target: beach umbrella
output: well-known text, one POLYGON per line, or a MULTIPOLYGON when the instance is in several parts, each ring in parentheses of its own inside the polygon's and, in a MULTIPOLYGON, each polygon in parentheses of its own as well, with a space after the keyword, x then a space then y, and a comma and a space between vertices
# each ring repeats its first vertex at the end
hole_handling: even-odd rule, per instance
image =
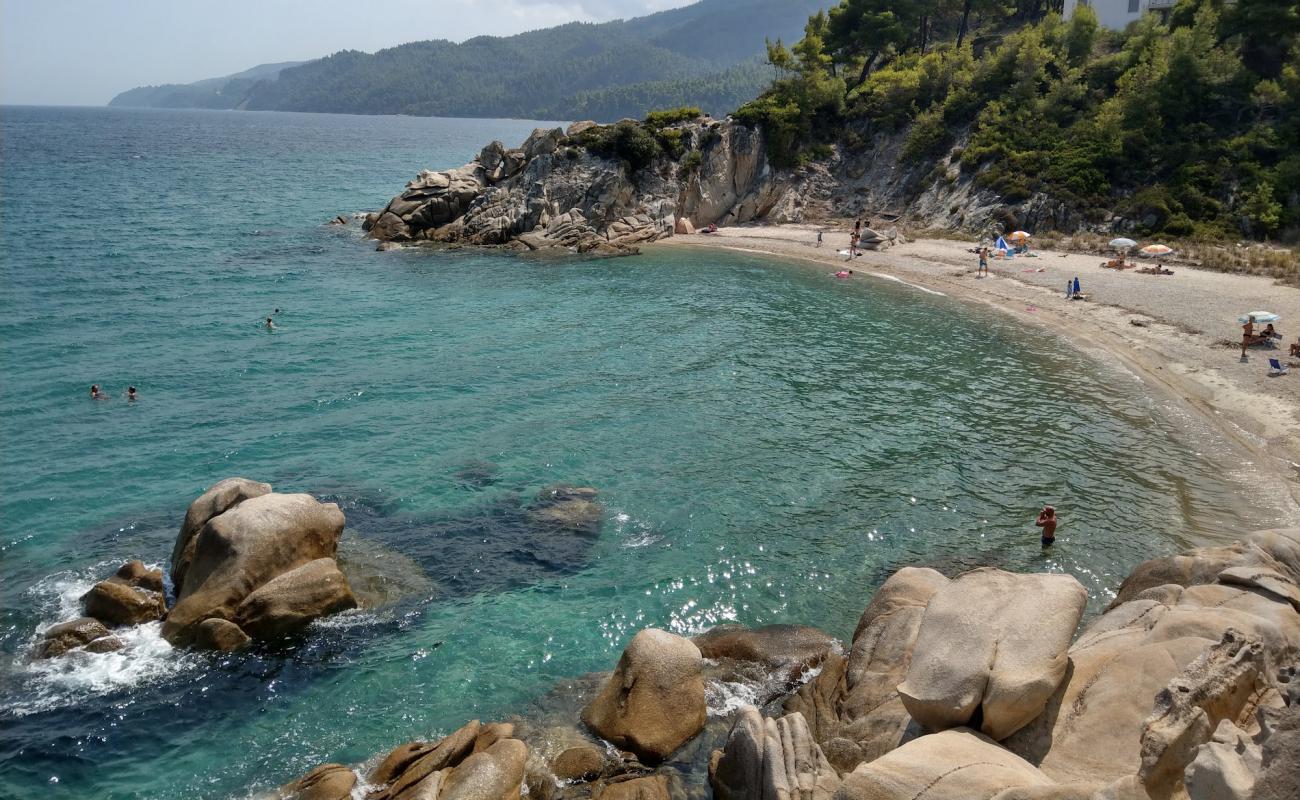
POLYGON ((1163 244, 1153 244, 1142 248, 1140 252, 1147 256, 1160 256, 1167 255, 1173 252, 1173 249, 1163 244))
POLYGON ((1239 323, 1246 324, 1252 316, 1256 322, 1262 324, 1272 323, 1277 321, 1281 318, 1278 314, 1266 311, 1255 311, 1244 314, 1239 317, 1239 323))
POLYGON ((1022 241, 1027 240, 1032 235, 1027 232, 1023 231, 1015 231, 1008 235, 1007 238, 1012 241, 1022 241))
POLYGON ((1109 242, 1109 247, 1118 250, 1127 250, 1137 246, 1137 242, 1131 239, 1121 237, 1114 239, 1109 242))

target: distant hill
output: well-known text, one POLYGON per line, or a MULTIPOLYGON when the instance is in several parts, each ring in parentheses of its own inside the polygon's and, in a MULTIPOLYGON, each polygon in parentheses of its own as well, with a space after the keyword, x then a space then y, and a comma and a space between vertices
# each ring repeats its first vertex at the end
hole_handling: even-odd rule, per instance
POLYGON ((763 65, 765 38, 797 41, 810 14, 834 4, 832 0, 703 0, 693 5, 637 18, 597 24, 574 23, 507 37, 478 37, 459 44, 443 40, 416 42, 372 53, 345 51, 299 65, 267 65, 279 68, 259 79, 246 74, 181 86, 147 87, 124 92, 109 104, 121 105, 466 117, 496 117, 609 120, 643 116, 647 111, 667 106, 696 105, 715 114, 727 113, 757 95, 772 79, 771 69, 763 65))
POLYGON ((274 80, 283 70, 307 63, 300 61, 261 65, 229 76, 204 80, 189 84, 168 84, 135 88, 115 96, 107 105, 119 107, 181 108, 229 109, 238 108, 253 85, 262 80, 274 80))

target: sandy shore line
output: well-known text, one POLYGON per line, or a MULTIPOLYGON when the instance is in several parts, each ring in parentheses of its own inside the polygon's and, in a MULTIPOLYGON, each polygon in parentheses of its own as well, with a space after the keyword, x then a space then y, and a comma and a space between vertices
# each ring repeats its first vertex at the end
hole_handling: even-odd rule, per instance
POLYGON ((848 247, 848 227, 787 225, 726 228, 713 235, 676 236, 653 247, 704 247, 746 250, 803 261, 819 268, 850 268, 866 278, 901 280, 915 287, 998 309, 1029 325, 1049 329, 1097 359, 1112 359, 1179 406, 1200 416, 1240 447, 1240 455, 1288 496, 1281 504, 1292 525, 1300 521, 1300 361, 1286 357, 1287 345, 1267 351, 1252 347, 1246 361, 1240 360, 1240 313, 1263 309, 1282 315, 1277 327, 1292 342, 1300 331, 1300 289, 1276 285, 1271 279, 1179 268, 1174 276, 1158 276, 1102 269, 1100 257, 1038 250, 1037 257, 992 262, 989 278, 976 278, 977 258, 967 251, 975 242, 921 240, 904 243, 880 252, 867 252, 850 263, 838 251, 848 247), (1065 300, 1065 283, 1078 275, 1088 302, 1065 300), (1293 365, 1292 375, 1273 378, 1267 375, 1270 356, 1293 365), (825 230, 823 247, 816 247, 817 229, 825 230))

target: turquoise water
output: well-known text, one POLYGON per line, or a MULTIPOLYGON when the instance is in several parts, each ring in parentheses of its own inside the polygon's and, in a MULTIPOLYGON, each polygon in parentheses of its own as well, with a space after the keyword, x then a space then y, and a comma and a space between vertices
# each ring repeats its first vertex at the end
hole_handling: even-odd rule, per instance
POLYGON ((1213 435, 1171 415, 1131 377, 1086 360, 1053 338, 1029 335, 1001 317, 886 281, 833 282, 820 271, 749 254, 673 249, 616 261, 538 260, 474 251, 377 253, 356 230, 322 224, 336 214, 378 208, 420 168, 462 164, 488 139, 522 142, 532 123, 280 114, 4 108, 3 115, 0 526, 0 796, 232 797, 277 784, 324 760, 357 762, 408 739, 444 731, 470 717, 502 718, 568 677, 611 667, 631 632, 651 624, 691 633, 723 621, 812 623, 847 637, 875 587, 898 565, 928 563, 950 571, 981 564, 1072 572, 1099 598, 1138 560, 1270 518, 1264 506, 1237 518, 1246 489, 1224 465, 1201 455, 1223 449, 1213 435), (240 474, 340 501, 349 517, 348 534, 407 554, 432 582, 418 597, 320 625, 296 651, 214 656, 173 652, 146 629, 121 653, 32 666, 23 655, 38 630, 72 613, 77 593, 128 557, 163 563, 187 503, 218 478, 240 474), (587 548, 535 541, 518 508, 554 481, 596 486, 607 511, 600 537, 587 548), (1053 555, 1042 556, 1031 520, 1043 502, 1056 503, 1064 519, 1053 555), (89 401, 89 384, 105 386, 113 400, 89 401), (279 307, 276 332, 258 323, 279 307))

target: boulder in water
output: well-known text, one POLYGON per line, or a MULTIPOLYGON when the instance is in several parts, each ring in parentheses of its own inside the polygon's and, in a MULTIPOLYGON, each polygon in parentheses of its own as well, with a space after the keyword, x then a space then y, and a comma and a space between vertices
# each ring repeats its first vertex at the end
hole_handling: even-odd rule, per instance
POLYGON ((208 520, 194 537, 192 560, 184 572, 182 584, 177 588, 178 600, 163 624, 163 636, 176 646, 193 643, 196 625, 212 617, 233 621, 240 604, 256 590, 277 577, 317 559, 333 558, 345 519, 335 503, 324 504, 307 494, 265 494, 245 500, 208 520))
POLYGON ((164 593, 163 573, 161 569, 149 569, 141 560, 133 560, 124 563, 109 581, 120 583, 159 593, 164 593))
POLYGON ((595 500, 598 493, 595 488, 558 485, 542 490, 527 510, 528 521, 534 526, 544 531, 570 532, 594 535, 598 533, 603 510, 595 500))
POLYGON ((246 646, 250 643, 251 639, 237 624, 221 618, 213 617, 204 620, 195 627, 192 646, 199 649, 226 652, 237 650, 246 646))
POLYGON ((670 800, 673 796, 670 786, 670 781, 667 775, 659 774, 640 777, 629 776, 625 779, 609 781, 600 791, 596 800, 670 800))
POLYGON ((693 638, 692 642, 699 648, 702 657, 709 659, 729 659, 759 663, 769 668, 790 666, 811 667, 818 665, 826 658, 834 644, 834 639, 819 629, 809 626, 782 624, 774 624, 751 629, 740 625, 717 626, 693 638))
POLYGON ((110 579, 95 584, 81 599, 85 614, 111 626, 134 625, 161 619, 166 612, 165 600, 160 592, 143 589, 121 582, 110 579))
POLYGON ((625 650, 614 672, 582 713, 583 721, 599 736, 651 763, 661 762, 703 728, 707 713, 700 650, 689 640, 662 630, 647 628, 636 634, 625 650))
POLYGON ((279 800, 349 800, 358 777, 346 766, 339 764, 325 764, 315 768, 298 779, 281 787, 279 791, 279 800))
POLYGON ((603 751, 595 746, 582 745, 569 748, 562 752, 551 765, 554 775, 561 780, 576 781, 589 781, 599 776, 605 767, 605 757, 603 751))
POLYGON ((36 652, 36 658, 51 658, 60 656, 75 648, 83 648, 93 652, 107 652, 120 649, 124 646, 120 640, 113 636, 107 627, 97 619, 90 617, 83 617, 55 625, 46 630, 36 652))

